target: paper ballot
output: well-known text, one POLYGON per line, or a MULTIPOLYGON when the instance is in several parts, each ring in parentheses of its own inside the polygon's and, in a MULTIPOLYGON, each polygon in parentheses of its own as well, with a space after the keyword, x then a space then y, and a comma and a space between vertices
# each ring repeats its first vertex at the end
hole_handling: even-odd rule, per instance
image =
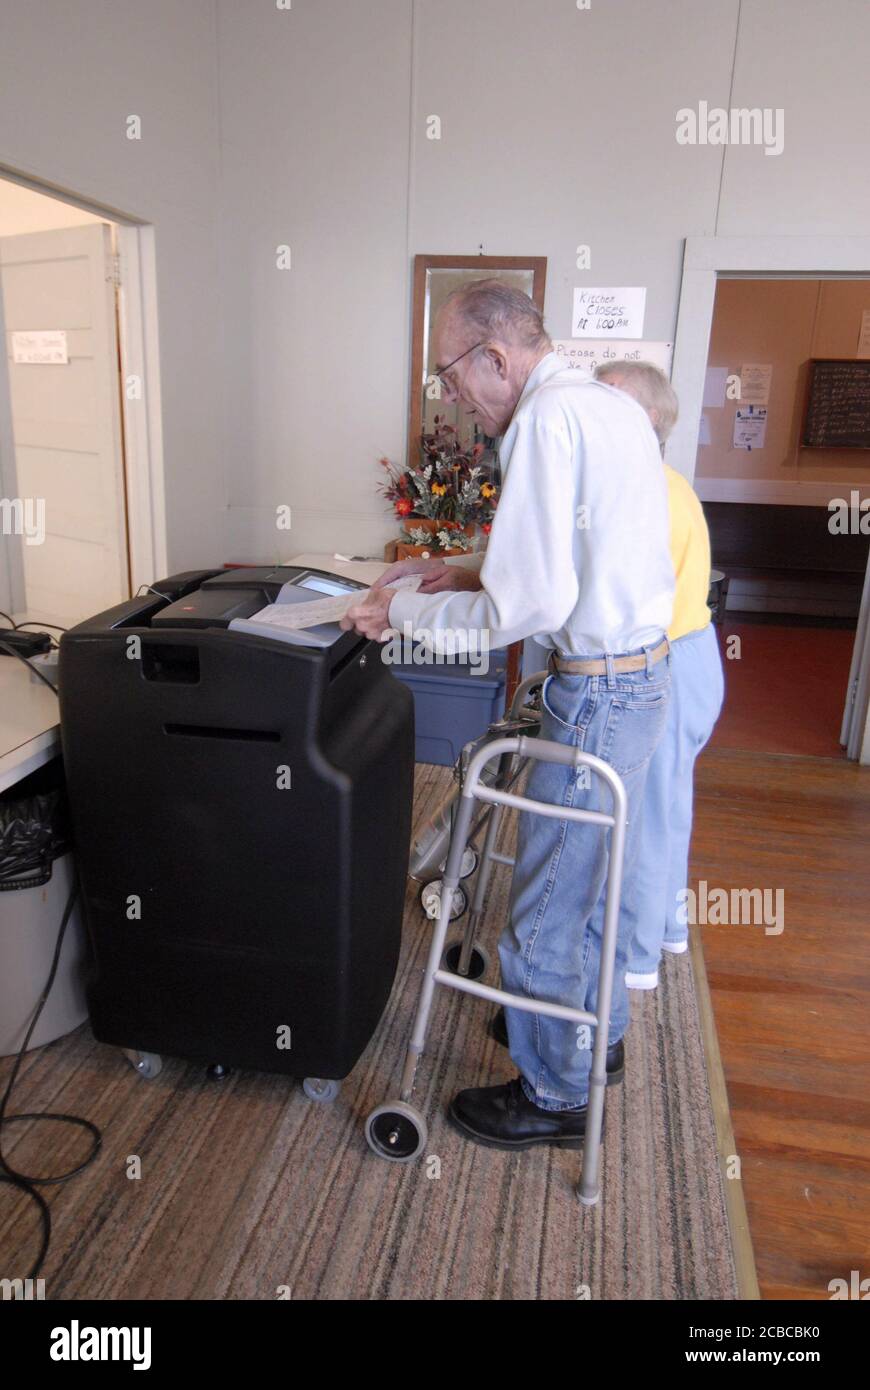
MULTIPOLYGON (((266 606, 251 616, 249 622, 276 628, 285 631, 299 631, 337 622, 342 618, 349 607, 364 601, 371 590, 357 590, 339 595, 324 597, 302 602, 298 601, 299 588, 295 588, 293 602, 277 602, 266 606)), ((400 578, 388 587, 397 589, 416 590, 422 581, 421 574, 400 578)))

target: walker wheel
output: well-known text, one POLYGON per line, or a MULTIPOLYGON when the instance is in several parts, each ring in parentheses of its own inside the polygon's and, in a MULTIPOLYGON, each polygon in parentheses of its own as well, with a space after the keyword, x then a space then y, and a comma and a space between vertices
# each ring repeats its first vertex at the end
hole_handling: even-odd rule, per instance
POLYGON ((424 1152, 428 1137, 426 1124, 421 1114, 412 1106, 400 1100, 380 1104, 368 1115, 365 1126, 365 1137, 370 1147, 378 1156, 397 1163, 408 1163, 418 1158, 424 1152))
POLYGON ((162 1070, 162 1059, 159 1054, 124 1048, 122 1051, 138 1074, 146 1080, 150 1080, 156 1078, 162 1070))
MULTIPOLYGON (((442 880, 436 879, 423 886, 420 892, 420 901, 427 918, 436 922, 440 916, 441 904, 442 880)), ((468 910, 468 897, 462 886, 458 884, 452 895, 450 921, 457 921, 468 910)))
POLYGON ((308 1077, 303 1080, 303 1090, 306 1096, 311 1100, 318 1103, 325 1103, 334 1101, 340 1091, 340 1082, 333 1079, 327 1079, 308 1077))
MULTIPOLYGON (((460 879, 465 879, 473 875, 478 868, 479 860, 478 852, 469 844, 463 853, 459 875, 460 879)), ((446 858, 440 865, 440 872, 443 874, 446 868, 446 858)))
MULTIPOLYGON (((468 969, 465 978, 474 981, 481 980, 486 973, 489 965, 489 955, 482 946, 475 945, 470 954, 468 969)), ((462 948, 462 943, 458 941, 450 944, 446 949, 444 955, 444 966, 450 973, 459 974, 459 965, 462 948)))

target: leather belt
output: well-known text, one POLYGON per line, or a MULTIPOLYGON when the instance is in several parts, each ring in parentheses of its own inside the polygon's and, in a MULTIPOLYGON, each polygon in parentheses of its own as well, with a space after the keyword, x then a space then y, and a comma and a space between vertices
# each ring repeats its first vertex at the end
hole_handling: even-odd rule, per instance
MULTIPOLYGON (((548 659, 548 668, 552 674, 559 673, 575 675, 607 675, 607 661, 603 658, 594 658, 575 660, 568 660, 552 650, 548 659)), ((613 657, 612 666, 615 673, 621 673, 646 669, 647 663, 647 654, 641 653, 636 655, 613 657)), ((649 652, 649 662, 655 665, 669 653, 669 640, 665 638, 649 652)))

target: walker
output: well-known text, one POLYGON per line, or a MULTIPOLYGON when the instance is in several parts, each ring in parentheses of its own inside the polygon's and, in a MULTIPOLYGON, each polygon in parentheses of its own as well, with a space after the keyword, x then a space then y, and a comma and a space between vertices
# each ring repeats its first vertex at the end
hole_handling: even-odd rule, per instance
POLYGON ((502 1005, 586 1025, 595 1028, 585 1140, 578 1196, 585 1205, 596 1205, 600 1195, 599 1166, 606 1080, 606 1062, 626 828, 626 793, 619 775, 599 757, 536 736, 540 714, 523 707, 527 696, 546 679, 546 671, 529 678, 518 688, 507 720, 492 726, 485 736, 465 749, 457 767, 458 785, 413 846, 411 876, 421 878, 438 866, 448 837, 449 846, 442 878, 423 887, 437 890, 429 906, 437 906, 437 918, 405 1062, 399 1099, 380 1104, 366 1117, 366 1140, 377 1155, 395 1162, 411 1163, 423 1154, 429 1137, 425 1119, 411 1103, 419 1058, 423 1054, 435 987, 444 986, 502 1005), (494 846, 505 807, 558 819, 587 823, 611 831, 599 984, 594 1013, 506 992, 479 982, 489 963, 476 938, 493 864, 514 865, 514 858, 497 852, 494 846), (531 759, 576 768, 587 767, 609 786, 612 803, 611 814, 543 803, 511 790, 531 759), (469 876, 477 866, 477 854, 471 842, 486 825, 472 909, 463 939, 444 952, 449 923, 464 912, 460 879, 469 876), (485 807, 478 820, 471 824, 478 801, 485 807), (488 765, 498 759, 496 771, 488 765), (459 894, 459 911, 453 912, 459 894))

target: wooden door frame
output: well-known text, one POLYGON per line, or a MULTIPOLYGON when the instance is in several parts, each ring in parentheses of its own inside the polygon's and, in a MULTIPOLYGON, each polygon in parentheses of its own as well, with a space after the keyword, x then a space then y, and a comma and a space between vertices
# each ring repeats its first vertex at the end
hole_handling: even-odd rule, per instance
MULTIPOLYGON (((141 393, 131 399, 122 388, 123 444, 122 464, 126 483, 129 565, 133 594, 144 584, 150 584, 165 576, 168 565, 157 304, 157 282, 154 227, 115 209, 81 197, 71 191, 0 163, 0 177, 103 218, 116 226, 119 267, 118 320, 119 345, 124 382, 137 377, 141 393)), ((12 419, 5 420, 9 401, 0 390, 0 438, 12 419)))
MULTIPOLYGON (((688 237, 685 242, 682 277, 671 380, 680 402, 680 416, 666 446, 665 461, 692 482, 695 473, 702 406, 717 282, 720 277, 773 278, 780 276, 831 278, 870 278, 870 237, 866 236, 792 236, 688 237)), ((844 728, 851 726, 846 756, 870 764, 870 641, 860 639, 870 631, 870 560, 868 564, 847 699, 854 698, 850 719, 844 718, 844 728)), ((808 484, 808 502, 819 505, 818 488, 808 484)), ((794 501, 793 495, 768 500, 794 501)))

